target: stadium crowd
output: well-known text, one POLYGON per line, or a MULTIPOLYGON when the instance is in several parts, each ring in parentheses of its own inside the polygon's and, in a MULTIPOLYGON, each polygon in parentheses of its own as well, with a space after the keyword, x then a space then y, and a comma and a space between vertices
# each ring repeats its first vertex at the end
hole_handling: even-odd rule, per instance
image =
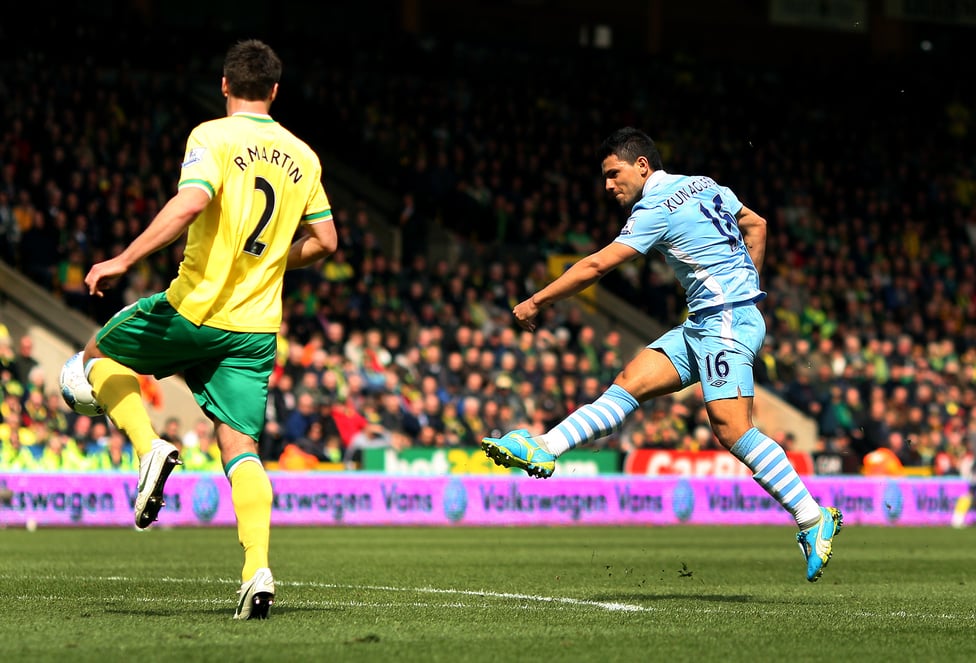
MULTIPOLYGON (((831 95, 821 95, 805 76, 787 76, 774 67, 730 66, 719 72, 693 60, 660 58, 638 70, 614 66, 614 53, 499 51, 461 44, 423 45, 406 40, 356 53, 340 64, 314 63, 291 77, 291 88, 302 94, 305 116, 291 105, 290 125, 402 196, 403 208, 397 216, 378 220, 356 203, 335 208, 341 250, 321 267, 288 274, 278 364, 271 384, 260 454, 269 461, 294 451, 309 459, 355 465, 363 448, 472 445, 522 424, 539 433, 583 403, 591 402, 624 364, 619 333, 598 338, 573 306, 552 308, 536 334, 517 332, 509 315, 513 305, 547 279, 546 256, 585 253, 615 237, 626 216, 605 198, 593 152, 610 129, 638 124, 658 140, 667 170, 712 175, 770 221, 764 281, 768 337, 757 380, 818 422, 818 450, 842 455, 846 471, 858 471, 866 453, 889 447, 903 464, 951 474, 976 444, 976 190, 971 99, 964 90, 936 90, 913 61, 892 72, 879 65, 867 85, 857 72, 831 71, 831 95), (449 230, 461 248, 458 260, 428 258, 425 245, 433 228, 449 230), (403 260, 382 251, 376 232, 386 224, 400 226, 403 260), (581 94, 579 80, 601 81, 581 94), (922 141, 909 127, 929 127, 922 141)), ((62 62, 56 67, 28 52, 5 64, 0 145, 0 257, 70 305, 102 322, 120 307, 167 284, 181 258, 181 242, 156 255, 102 301, 86 295, 82 281, 89 265, 130 242, 172 193, 186 134, 193 123, 208 117, 184 77, 62 62)), ((132 469, 131 451, 108 423, 67 412, 58 394, 44 392, 44 375, 31 359, 30 340, 0 332, 0 376, 3 390, 0 469, 132 469)), ((647 403, 606 445, 616 448, 717 449, 701 403, 695 395, 647 403)), ((661 261, 651 257, 603 283, 667 325, 679 322, 685 300, 661 261)), ((164 435, 183 444, 185 468, 218 469, 206 423, 187 432, 170 420, 164 435)), ((790 431, 778 431, 779 440, 789 447, 790 431)))

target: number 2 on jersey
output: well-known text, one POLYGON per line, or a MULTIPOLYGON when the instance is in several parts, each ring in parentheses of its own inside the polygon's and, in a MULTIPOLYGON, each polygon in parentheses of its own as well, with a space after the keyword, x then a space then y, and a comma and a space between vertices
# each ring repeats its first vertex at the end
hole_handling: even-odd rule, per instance
POLYGON ((275 192, 270 182, 261 176, 255 176, 255 189, 264 193, 265 201, 265 205, 260 217, 256 226, 245 242, 243 252, 260 257, 268 245, 258 240, 261 235, 271 220, 275 207, 276 197, 275 192))
POLYGON ((737 222, 734 216, 724 208, 724 202, 720 195, 716 195, 712 200, 714 208, 714 213, 710 210, 701 202, 699 206, 702 213, 714 226, 720 233, 728 239, 730 248, 734 250, 741 242, 741 234, 739 230, 737 222))

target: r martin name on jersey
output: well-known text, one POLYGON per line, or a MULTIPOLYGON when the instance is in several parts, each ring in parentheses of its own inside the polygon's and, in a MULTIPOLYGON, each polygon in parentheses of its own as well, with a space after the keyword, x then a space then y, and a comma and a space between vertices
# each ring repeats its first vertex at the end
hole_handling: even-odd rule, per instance
POLYGON ((275 148, 269 148, 266 146, 247 147, 246 155, 239 155, 234 158, 234 162, 242 171, 246 169, 248 165, 257 161, 263 161, 280 167, 286 171, 289 177, 296 183, 300 181, 302 177, 301 171, 288 154, 282 152, 275 148))

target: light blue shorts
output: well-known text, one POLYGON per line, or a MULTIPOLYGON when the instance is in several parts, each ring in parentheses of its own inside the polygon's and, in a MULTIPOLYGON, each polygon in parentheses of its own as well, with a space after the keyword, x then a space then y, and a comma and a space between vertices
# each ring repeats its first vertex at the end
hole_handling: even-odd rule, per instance
POLYGON ((662 350, 669 358, 679 374, 683 388, 700 381, 705 402, 742 396, 755 396, 753 364, 764 340, 766 329, 764 317, 753 303, 744 304, 700 315, 692 315, 682 324, 665 333, 646 347, 662 350))

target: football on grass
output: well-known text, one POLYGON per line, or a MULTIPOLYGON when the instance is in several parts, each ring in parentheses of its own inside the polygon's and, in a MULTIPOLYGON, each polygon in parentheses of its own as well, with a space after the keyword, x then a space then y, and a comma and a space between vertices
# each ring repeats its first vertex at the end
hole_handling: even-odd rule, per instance
POLYGON ((76 413, 89 416, 98 416, 104 414, 104 409, 96 400, 91 386, 85 374, 82 359, 82 351, 71 357, 62 367, 59 378, 61 393, 66 404, 76 413))

